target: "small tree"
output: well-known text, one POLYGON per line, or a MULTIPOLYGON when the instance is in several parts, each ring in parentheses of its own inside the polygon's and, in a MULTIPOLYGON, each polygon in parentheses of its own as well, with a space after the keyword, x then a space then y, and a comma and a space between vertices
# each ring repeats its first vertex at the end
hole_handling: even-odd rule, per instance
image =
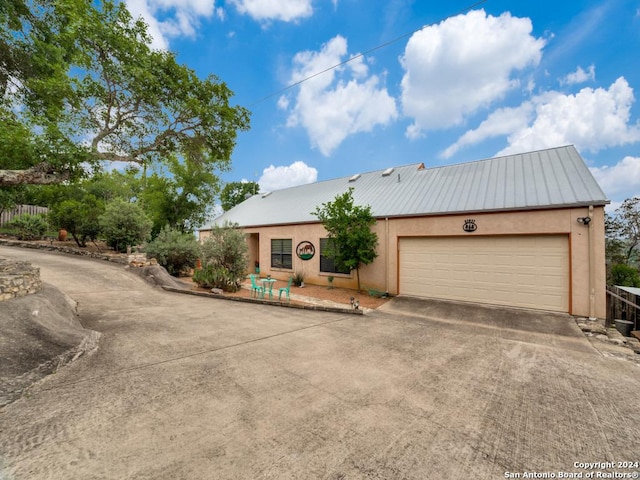
POLYGON ((377 255, 376 249, 378 241, 377 234, 370 229, 376 221, 371 212, 371 206, 365 207, 354 205, 352 187, 346 193, 336 196, 333 202, 323 203, 321 207, 317 207, 312 214, 318 217, 327 231, 331 242, 329 242, 330 248, 326 255, 332 258, 336 265, 352 270, 356 270, 358 289, 361 289, 359 270, 361 265, 367 265, 373 262, 377 255))
POLYGON ((153 241, 148 244, 145 250, 149 258, 156 258, 159 264, 168 270, 169 274, 176 276, 187 269, 194 267, 200 251, 200 247, 196 239, 192 234, 184 233, 166 226, 153 241))
POLYGON ((152 234, 155 237, 166 224, 184 233, 192 232, 195 226, 205 224, 219 189, 219 180, 212 170, 205 165, 180 161, 173 156, 164 160, 166 165, 162 172, 156 172, 142 178, 143 188, 138 196, 138 200, 154 223, 152 234))
MULTIPOLYGON (((249 256, 248 247, 243 233, 238 229, 238 225, 226 222, 221 226, 216 224, 211 231, 211 236, 205 240, 201 247, 201 258, 203 266, 201 277, 210 276, 207 279, 203 278, 201 283, 228 291, 236 291, 239 287, 246 274, 249 256)), ((198 277, 194 275, 194 280, 198 281, 198 277)))
POLYGON ((71 234, 76 243, 80 247, 86 247, 87 240, 95 241, 100 232, 100 224, 99 219, 104 211, 104 204, 93 195, 87 194, 80 200, 73 199, 65 200, 58 204, 53 205, 49 218, 52 224, 59 228, 64 228, 71 234))
POLYGON ((118 252, 125 252, 127 247, 139 244, 148 240, 151 232, 152 222, 138 205, 133 203, 129 203, 121 199, 115 199, 107 205, 104 213, 100 218, 100 225, 108 245, 118 252))

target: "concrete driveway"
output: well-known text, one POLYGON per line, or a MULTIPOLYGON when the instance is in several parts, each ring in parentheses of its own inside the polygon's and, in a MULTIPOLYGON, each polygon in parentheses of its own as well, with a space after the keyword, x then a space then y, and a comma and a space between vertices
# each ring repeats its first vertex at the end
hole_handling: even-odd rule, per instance
POLYGON ((24 397, 0 410, 0 479, 363 479, 497 479, 512 474, 557 472, 635 472, 640 468, 597 466, 587 471, 584 463, 640 461, 640 368, 634 363, 601 356, 580 333, 569 316, 552 316, 553 329, 517 320, 511 324, 474 317, 472 309, 461 318, 415 304, 391 302, 392 307, 362 316, 287 309, 187 296, 155 289, 121 267, 102 262, 3 247, 0 256, 28 260, 41 267, 42 277, 78 301, 82 324, 103 334, 98 350, 41 381, 24 397))

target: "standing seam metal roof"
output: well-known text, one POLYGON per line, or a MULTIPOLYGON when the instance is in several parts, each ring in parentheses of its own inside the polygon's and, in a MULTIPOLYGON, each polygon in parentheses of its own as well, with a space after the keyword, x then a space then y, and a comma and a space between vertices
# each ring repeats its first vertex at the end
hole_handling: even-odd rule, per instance
POLYGON ((355 181, 349 182, 350 176, 273 191, 267 197, 263 194, 254 195, 217 218, 214 223, 221 224, 227 220, 243 227, 318 222, 317 218, 311 212, 323 203, 329 202, 353 186, 354 204, 371 206, 374 217, 413 216, 491 211, 557 208, 586 205, 603 205, 610 203, 573 145, 555 148, 441 167, 423 168, 418 164, 395 167, 391 174, 383 176, 384 170, 364 173, 355 181))

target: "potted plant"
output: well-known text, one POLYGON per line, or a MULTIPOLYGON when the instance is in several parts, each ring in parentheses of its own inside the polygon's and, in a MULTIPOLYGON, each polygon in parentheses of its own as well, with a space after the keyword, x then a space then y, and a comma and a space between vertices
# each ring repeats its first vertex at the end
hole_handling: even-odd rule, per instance
POLYGON ((302 273, 298 272, 294 274, 293 277, 292 283, 296 286, 300 287, 304 287, 304 278, 302 273))

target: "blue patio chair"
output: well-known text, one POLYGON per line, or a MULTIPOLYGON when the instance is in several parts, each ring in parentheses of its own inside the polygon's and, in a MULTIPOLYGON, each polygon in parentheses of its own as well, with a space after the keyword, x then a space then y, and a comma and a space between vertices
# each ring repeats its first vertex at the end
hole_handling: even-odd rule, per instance
POLYGON ((281 296, 284 291, 286 294, 287 301, 290 302, 290 289, 292 282, 293 277, 291 276, 290 275, 287 286, 279 288, 279 301, 281 301, 281 296))
POLYGON ((255 291, 255 294, 256 298, 264 298, 264 292, 265 294, 264 288, 263 286, 259 286, 256 281, 256 275, 252 274, 250 274, 251 284, 252 284, 251 289, 251 295, 252 297, 255 291))

